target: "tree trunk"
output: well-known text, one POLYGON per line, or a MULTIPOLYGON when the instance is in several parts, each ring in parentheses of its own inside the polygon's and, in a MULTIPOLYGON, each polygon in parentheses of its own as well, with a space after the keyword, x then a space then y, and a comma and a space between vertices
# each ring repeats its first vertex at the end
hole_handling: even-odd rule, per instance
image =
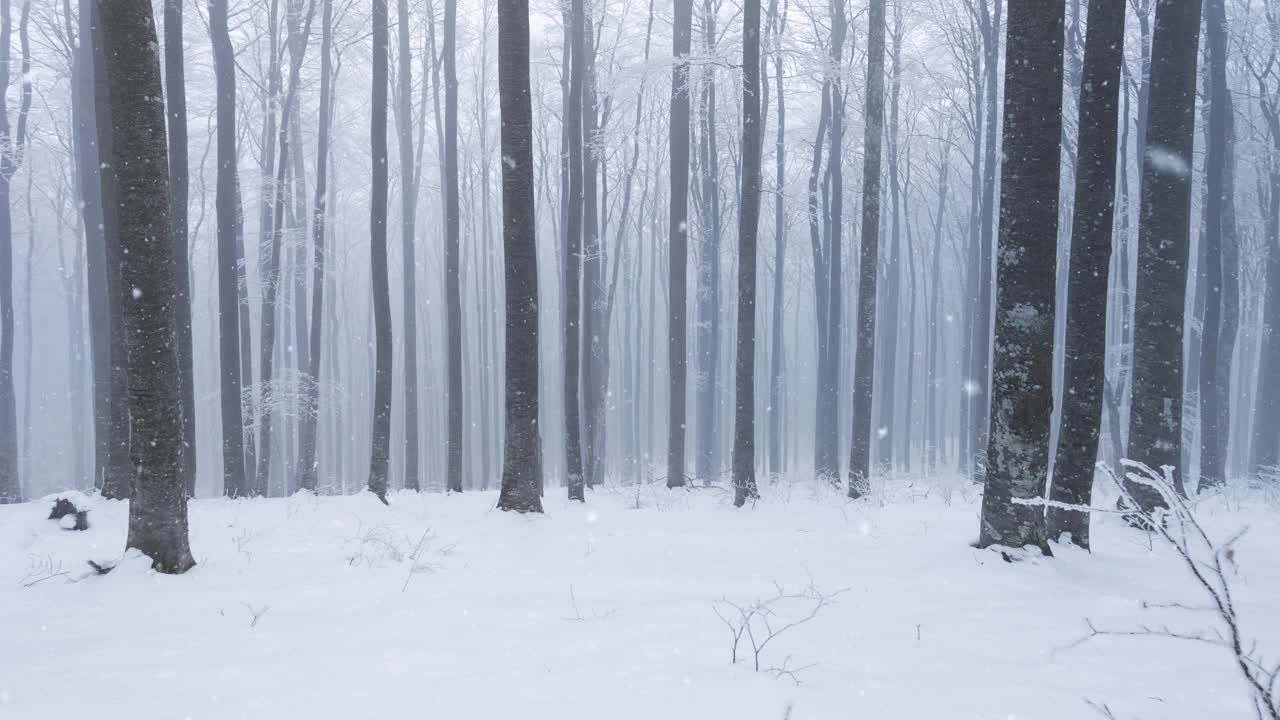
POLYGON ((417 188, 415 180, 414 162, 411 64, 408 1, 398 0, 398 53, 399 89, 397 97, 399 121, 398 130, 401 196, 401 227, 403 278, 404 366, 404 488, 417 491, 420 487, 418 438, 419 434, 418 411, 417 345, 415 231, 417 188))
MULTIPOLYGON (((27 119, 32 100, 30 76, 30 59, 27 29, 31 4, 26 0, 22 7, 19 33, 22 50, 21 99, 16 131, 10 129, 7 99, 0 101, 0 188, 0 504, 22 501, 17 439, 18 427, 13 370, 13 354, 15 342, 13 296, 13 257, 11 215, 11 182, 22 162, 26 143, 27 119)), ((10 82, 9 65, 11 58, 11 20, 9 0, 3 0, 0 4, 0 85, 0 92, 6 92, 10 82)))
POLYGON ((584 36, 586 32, 584 0, 572 0, 570 13, 569 44, 570 69, 568 102, 563 132, 567 135, 568 163, 568 190, 563 269, 564 297, 564 432, 567 492, 570 500, 584 501, 584 484, 580 408, 580 356, 581 344, 580 333, 582 314, 580 306, 584 201, 583 100, 586 66, 584 36))
POLYGON ((183 3, 179 0, 164 0, 164 66, 168 121, 168 136, 170 217, 177 269, 177 337, 183 413, 183 426, 182 430, 184 474, 192 484, 187 490, 192 497, 195 493, 196 457, 195 411, 191 316, 192 311, 188 251, 188 177, 187 116, 183 52, 183 3))
POLYGON ((372 23, 372 79, 371 124, 372 179, 370 217, 370 242, 374 331, 374 390, 371 435, 371 454, 367 488, 386 504, 390 442, 392 391, 392 336, 386 236, 388 176, 387 124, 388 62, 388 17, 387 0, 373 0, 372 23))
MULTIPOLYGON (((1186 292, 1190 218, 1191 175, 1201 0, 1157 0, 1151 71, 1149 119, 1143 163, 1135 309, 1132 390, 1128 456, 1151 467, 1178 466, 1181 461, 1182 434, 1184 301, 1186 292)), ((1131 484, 1128 490, 1143 511, 1165 505, 1161 497, 1149 486, 1131 484)), ((1183 472, 1176 473, 1175 482, 1181 492, 1183 472)))
POLYGON ((690 116, 689 60, 692 30, 692 0, 674 0, 673 50, 674 60, 672 87, 670 135, 670 190, 668 279, 670 296, 668 323, 669 405, 667 479, 668 488, 685 485, 686 398, 687 378, 687 277, 690 116))
POLYGON ((1042 509, 1018 504, 1014 500, 1042 497, 1049 470, 1049 436, 1053 405, 1053 362, 1056 260, 1062 121, 1065 0, 1040 3, 1010 3, 1007 31, 1007 68, 1005 81, 1002 152, 1004 161, 1001 180, 998 289, 991 402, 991 431, 988 445, 979 546, 1001 545, 1016 548, 1031 544, 1049 553, 1042 509))
MULTIPOLYGON (((1076 506, 1089 506, 1101 428, 1106 367, 1107 296, 1112 251, 1119 115, 1120 69, 1123 62, 1125 5, 1109 0, 1090 0, 1086 33, 1077 148, 1077 164, 1069 261, 1060 428, 1049 499, 1076 506)), ((1048 538, 1055 539, 1068 532, 1072 542, 1083 548, 1089 548, 1089 513, 1052 509, 1048 511, 1048 538)))
POLYGON ((447 487, 450 492, 462 492, 463 454, 463 421, 462 294, 460 280, 460 220, 458 178, 456 40, 457 0, 445 0, 443 49, 445 77, 444 179, 445 249, 445 298, 446 302, 448 399, 447 416, 447 487))
POLYGON ((884 0, 872 0, 869 9, 868 57, 863 179, 862 234, 860 243, 859 276, 853 387, 853 422, 848 485, 848 497, 858 498, 867 492, 870 472, 871 428, 875 350, 875 335, 878 247, 881 215, 880 198, 882 137, 884 132, 884 70, 886 25, 884 0))
MULTIPOLYGON (((325 248, 325 236, 327 219, 327 168, 330 138, 332 91, 332 0, 322 0, 322 20, 320 62, 320 112, 317 142, 316 179, 312 233, 313 251, 313 275, 308 362, 307 400, 304 404, 305 412, 301 433, 299 471, 301 488, 313 492, 317 490, 318 470, 316 454, 320 399, 321 359, 326 255, 325 248)), ((330 327, 330 333, 336 332, 336 328, 330 327)))
POLYGON ((532 151, 533 126, 530 93, 528 1, 524 0, 498 0, 499 44, 499 87, 502 123, 501 134, 503 198, 503 230, 506 290, 506 341, 505 356, 506 410, 503 473, 498 508, 505 511, 541 512, 540 488, 541 464, 538 394, 538 287, 535 222, 535 193, 532 151))
POLYGON ((785 305, 785 282, 786 236, 785 208, 786 156, 785 136, 786 122, 782 45, 786 21, 786 5, 780 19, 776 18, 776 0, 770 12, 770 22, 777 22, 773 35, 776 45, 773 56, 776 93, 777 121, 775 149, 774 262, 771 353, 771 372, 769 403, 769 475, 775 477, 785 470, 783 459, 784 412, 781 407, 785 378, 786 355, 783 334, 783 312, 785 305))
MULTIPOLYGON (((713 63, 704 68, 706 75, 702 96, 703 121, 700 163, 702 204, 701 247, 698 256, 696 293, 696 334, 698 367, 695 383, 696 441, 695 478, 708 484, 716 474, 713 465, 715 460, 718 392, 717 372, 720 339, 718 334, 720 254, 720 186, 716 112, 716 89, 713 63)), ((714 55, 716 38, 716 10, 711 0, 703 0, 703 52, 708 59, 714 55)))
POLYGON ((117 0, 102 19, 113 133, 111 169, 119 186, 131 190, 120 196, 118 239, 123 260, 117 300, 123 305, 129 363, 129 413, 135 440, 129 445, 134 472, 127 545, 148 555, 159 573, 183 573, 194 564, 187 541, 187 479, 183 474, 181 374, 176 344, 178 291, 177 268, 173 243, 159 241, 169 236, 167 174, 155 170, 167 166, 164 107, 154 100, 162 96, 161 75, 152 9, 149 0, 117 0))
POLYGON ((758 496, 755 475, 754 441, 755 429, 755 357, 757 242, 760 202, 762 140, 760 122, 760 97, 761 83, 760 60, 760 0, 746 0, 743 6, 743 90, 742 179, 739 215, 739 241, 735 418, 733 457, 734 504, 740 508, 747 500, 758 496))

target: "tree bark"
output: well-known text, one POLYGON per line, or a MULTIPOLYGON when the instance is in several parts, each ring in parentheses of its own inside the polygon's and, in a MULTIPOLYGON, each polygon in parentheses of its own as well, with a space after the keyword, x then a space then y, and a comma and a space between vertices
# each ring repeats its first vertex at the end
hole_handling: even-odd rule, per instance
POLYGON ((734 505, 740 507, 749 499, 757 497, 754 450, 755 422, 755 354, 757 254, 757 240, 760 206, 762 138, 760 104, 761 75, 760 68, 760 0, 745 0, 743 8, 743 130, 741 147, 742 179, 739 218, 739 246, 735 420, 733 456, 734 505))
POLYGON ((868 57, 863 179, 862 227, 856 329, 857 335, 854 366, 853 389, 854 404, 848 487, 848 497, 858 498, 867 492, 870 472, 871 423, 875 353, 875 334, 878 248, 881 214, 880 200, 881 192, 882 138, 884 130, 884 76, 886 21, 884 0, 872 0, 869 9, 868 57))
POLYGON ((1000 207, 998 291, 991 401, 991 431, 988 445, 979 546, 1002 545, 1015 548, 1032 545, 1049 554, 1042 509, 1018 504, 1014 500, 1042 497, 1049 468, 1049 436, 1053 405, 1053 362, 1056 260, 1062 121, 1065 0, 1048 0, 1040 3, 1010 3, 1007 30, 1007 70, 1005 79, 1000 207))
MULTIPOLYGON (((1077 150, 1078 156, 1069 260, 1060 427, 1049 500, 1072 505, 1089 507, 1102 420, 1103 390, 1106 377, 1107 303, 1114 223, 1121 68, 1123 62, 1125 5, 1107 0, 1090 0, 1085 41, 1077 150)), ((1089 513, 1050 508, 1047 514, 1049 539, 1057 539, 1065 532, 1080 547, 1089 548, 1089 513)))
POLYGON ((447 417, 447 487, 450 492, 461 492, 463 488, 463 404, 464 398, 462 360, 462 295, 460 279, 460 222, 458 174, 456 41, 456 26, 457 0, 445 0, 443 43, 443 62, 445 74, 444 183, 445 245, 445 297, 446 301, 448 398, 447 417))
POLYGON ((539 398, 538 287, 535 223, 535 193, 532 150, 533 125, 530 92, 529 48, 529 13, 527 0, 498 0, 499 43, 498 69, 502 124, 501 133, 502 156, 504 261, 506 286, 505 380, 506 410, 502 484, 497 508, 505 511, 542 512, 539 489, 541 472, 541 440, 538 425, 539 398))
MULTIPOLYGON (((19 32, 22 51, 21 97, 16 129, 10 127, 7 98, 0 101, 0 176, 0 504, 22 501, 17 439, 18 427, 13 370, 13 356, 15 341, 13 294, 13 259, 11 207, 11 182, 22 162, 27 139, 27 119, 32 100, 30 76, 30 57, 27 31, 31 2, 25 0, 22 7, 19 32)), ((11 40, 12 32, 9 0, 0 1, 0 88, 0 93, 7 92, 10 80, 11 40)))
POLYGON ((115 0, 101 18, 113 131, 111 170, 120 189, 118 242, 123 259, 117 300, 124 308, 129 374, 129 412, 134 439, 129 448, 134 471, 127 545, 149 555, 157 572, 182 573, 194 565, 187 534, 187 479, 183 474, 181 378, 177 342, 178 269, 173 244, 165 241, 172 231, 168 216, 167 165, 164 107, 155 100, 162 96, 160 60, 154 50, 159 45, 149 0, 115 0))

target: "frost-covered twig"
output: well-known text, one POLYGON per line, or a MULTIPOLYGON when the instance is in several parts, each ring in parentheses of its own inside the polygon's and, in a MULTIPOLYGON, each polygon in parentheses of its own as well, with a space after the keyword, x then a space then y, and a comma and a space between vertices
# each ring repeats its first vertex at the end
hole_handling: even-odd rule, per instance
MULTIPOLYGON (((744 637, 750 643, 754 670, 761 671, 761 657, 767 647, 777 638, 791 629, 811 621, 841 594, 846 592, 847 588, 831 592, 821 591, 812 581, 800 591, 789 592, 775 582, 775 594, 765 598, 759 598, 749 603, 738 603, 722 598, 712 609, 731 633, 731 663, 736 665, 744 637), (792 620, 783 620, 778 611, 785 604, 807 603, 808 609, 805 614, 792 620)), ((789 671, 785 661, 782 669, 768 668, 778 676, 791 675, 810 666, 789 671)))
POLYGON ((1104 468, 1119 490, 1126 515, 1174 549, 1182 564, 1208 601, 1206 608, 1179 604, 1143 604, 1147 608, 1212 611, 1220 626, 1208 630, 1182 631, 1165 625, 1153 626, 1143 625, 1131 630, 1100 629, 1088 620, 1089 633, 1075 645, 1099 636, 1155 636, 1203 643, 1225 649, 1231 654, 1238 673, 1249 689, 1256 716, 1261 720, 1280 720, 1277 686, 1280 682, 1280 662, 1273 665, 1258 652, 1255 641, 1248 640, 1242 627, 1232 590, 1232 580, 1235 569, 1235 546, 1247 529, 1243 529, 1224 541, 1214 541, 1200 522, 1188 501, 1175 488, 1172 466, 1163 466, 1159 472, 1144 464, 1129 460, 1121 460, 1128 469, 1124 475, 1129 484, 1149 488, 1162 499, 1167 507, 1144 510, 1133 498, 1126 483, 1108 469, 1104 468))

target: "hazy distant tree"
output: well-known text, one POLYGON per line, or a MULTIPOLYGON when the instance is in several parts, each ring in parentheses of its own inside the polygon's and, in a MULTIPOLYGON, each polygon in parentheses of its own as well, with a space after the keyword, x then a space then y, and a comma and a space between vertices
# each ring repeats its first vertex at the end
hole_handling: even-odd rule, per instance
POLYGON ((670 193, 668 267, 669 304, 668 321, 668 360, 670 373, 667 477, 668 488, 685 485, 686 397, 687 381, 687 287, 689 160, 690 130, 690 69, 689 60, 692 30, 692 0, 674 0, 673 51, 674 58, 672 88, 670 133, 670 193))
POLYGON ((582 235, 584 209, 583 146, 583 100, 586 69, 584 38, 586 33, 584 0, 570 0, 569 48, 570 68, 568 96, 563 132, 566 137, 568 164, 568 188, 563 259, 564 305, 563 315, 564 391, 564 432, 566 467, 566 484, 569 500, 584 500, 584 473, 581 436, 580 371, 581 326, 582 314, 580 303, 582 276, 582 235))
MULTIPOLYGON (((260 442, 254 489, 255 494, 264 495, 268 493, 273 457, 274 413, 283 406, 285 399, 285 382, 276 379, 274 369, 277 317, 277 300, 284 283, 282 278, 284 221, 285 217, 287 181, 291 158, 290 153, 302 150, 290 146, 290 127, 300 80, 301 65, 304 59, 316 0, 309 0, 301 32, 292 40, 301 45, 293 51, 279 121, 277 146, 279 150, 275 182, 264 185, 272 191, 271 206, 275 209, 265 215, 272 224, 265 236, 268 240, 262 272, 262 297, 259 370, 261 378, 260 400, 257 407, 260 442)), ((385 211, 382 218, 385 235, 385 211)), ((300 11, 300 5, 290 9, 300 11)))
POLYGON ((458 175, 456 42, 457 0, 445 0, 443 50, 445 98, 444 157, 445 273, 445 287, 447 342, 448 403, 447 412, 447 487, 450 492, 462 492, 463 434, 462 301, 460 277, 460 221, 458 175))
POLYGON ((881 151, 884 128, 884 75, 886 16, 884 0, 872 0, 869 7, 868 64, 864 145, 863 192, 857 315, 853 387, 854 391, 853 424, 848 485, 848 497, 859 498, 867 491, 870 472, 871 424, 875 352, 875 332, 878 262, 878 242, 880 231, 881 151))
POLYGON ((419 490, 419 480, 417 344, 417 305, 416 300, 415 221, 417 189, 413 139, 413 115, 411 101, 412 79, 410 44, 408 0, 398 0, 398 82, 397 101, 400 186, 401 192, 401 228, 403 276, 404 368, 405 383, 404 398, 404 488, 414 490, 419 490))
POLYGON ((373 0, 372 23, 372 76, 371 141, 372 177, 370 217, 370 241, 374 330, 374 390, 371 441, 371 453, 368 489, 385 503, 388 477, 392 399, 392 338, 388 270, 386 226, 388 181, 387 118, 388 94, 388 13, 387 0, 373 0))
MULTIPOLYGON (((1134 328, 1132 403, 1129 422, 1128 456, 1155 468, 1180 465, 1183 427, 1183 321, 1190 234, 1191 176, 1201 0, 1157 0, 1149 91, 1149 115, 1143 163, 1134 328)), ((1158 493, 1146 485, 1133 485, 1129 492, 1145 512, 1164 504, 1158 493)), ((1181 490, 1184 475, 1180 470, 1175 477, 1181 490)))
MULTIPOLYGON (((1060 427, 1050 495, 1050 500, 1087 507, 1090 503, 1102 418, 1103 389, 1106 379, 1106 318, 1114 215, 1121 77, 1124 43, 1125 5, 1111 0, 1089 0, 1079 111, 1078 152, 1069 260, 1063 378, 1060 427)), ((1069 533, 1074 544, 1089 547, 1089 515, 1080 511, 1048 510, 1049 539, 1069 533)))
MULTIPOLYGON (((13 258, 11 212, 11 181, 22 163, 27 141, 27 122, 32 99, 29 46, 27 29, 30 15, 30 0, 24 0, 21 12, 19 38, 22 51, 20 105, 15 129, 10 124, 7 95, 0 100, 0 504, 20 501, 22 497, 18 465, 16 401, 13 372, 13 354, 15 341, 13 295, 13 258)), ((0 94, 6 94, 10 83, 11 41, 12 32, 9 0, 0 1, 0 94)))
POLYGON ((195 490, 196 448, 194 382, 192 348, 191 306, 187 219, 188 215, 188 155, 187 110, 183 53, 183 0, 164 0, 164 66, 168 131, 170 218, 178 272, 177 276, 179 300, 177 306, 179 367, 182 389, 184 470, 191 484, 188 492, 194 497, 195 490))
POLYGON ((498 0, 498 60, 501 125, 504 260, 506 293, 505 370, 506 393, 505 434, 502 481, 498 509, 521 512, 542 512, 540 495, 541 457, 538 381, 538 289, 533 158, 533 130, 529 62, 529 0, 498 0))
POLYGON ((1065 0, 1046 0, 1036 3, 1010 3, 1007 24, 1007 69, 1005 78, 1000 209, 998 290, 995 323, 995 347, 991 402, 991 432, 988 446, 979 545, 1036 546, 1048 551, 1042 509, 1016 504, 1013 500, 1042 497, 1049 468, 1049 435, 1053 404, 1054 297, 1061 145, 1065 0))
POLYGON ((1204 11, 1206 48, 1208 109, 1206 118, 1204 236, 1206 244, 1201 278, 1205 294, 1205 313, 1202 325, 1201 364, 1199 392, 1200 448, 1200 488, 1220 486, 1225 482, 1227 453, 1231 422, 1230 406, 1232 365, 1238 322, 1238 266, 1232 192, 1234 107, 1227 77, 1228 35, 1225 0, 1207 0, 1204 11))
MULTIPOLYGON (((704 77, 701 102, 702 130, 698 161, 701 178, 701 230, 696 269, 695 312, 695 364, 694 399, 695 425, 694 478, 705 483, 710 482, 716 474, 719 403, 720 326, 721 184, 717 118, 717 101, 714 63, 707 63, 703 69, 704 77)), ((706 58, 714 57, 718 35, 716 24, 716 5, 710 0, 704 0, 702 17, 703 53, 706 58)))
POLYGON ((134 470, 127 545, 151 557, 156 571, 180 574, 194 565, 187 539, 187 481, 183 468, 181 379, 177 343, 178 268, 170 235, 167 159, 160 61, 155 49, 158 44, 150 0, 114 0, 101 18, 112 117, 113 145, 111 169, 121 190, 119 201, 122 295, 129 361, 129 410, 134 438, 129 447, 134 470))
POLYGON ((749 498, 757 497, 754 450, 755 421, 755 358, 757 243, 760 203, 762 136, 760 104, 761 77, 760 66, 760 0, 746 0, 743 7, 743 128, 741 148, 742 176, 739 216, 739 261, 738 282, 735 427, 733 453, 734 504, 740 508, 749 498))
POLYGON ((774 262, 771 353, 771 372, 768 410, 769 422, 769 475, 774 476, 780 475, 784 468, 783 460, 784 414, 781 407, 786 358, 783 333, 783 311, 785 303, 785 283, 786 227, 784 186, 786 181, 786 111, 782 44, 785 33, 786 17, 785 6, 780 18, 777 12, 777 0, 773 0, 770 7, 769 22, 774 25, 773 40, 775 46, 773 54, 774 78, 776 90, 777 121, 775 154, 774 262))
POLYGON ((322 19, 320 61, 320 113, 317 140, 316 180, 312 230, 313 260, 310 342, 307 390, 309 398, 305 405, 310 410, 304 419, 301 432, 300 473, 299 487, 314 492, 317 488, 317 466, 316 455, 321 362, 321 338, 324 328, 323 317, 326 262, 325 237, 327 220, 328 164, 330 137, 332 93, 332 0, 320 0, 322 5, 322 19))

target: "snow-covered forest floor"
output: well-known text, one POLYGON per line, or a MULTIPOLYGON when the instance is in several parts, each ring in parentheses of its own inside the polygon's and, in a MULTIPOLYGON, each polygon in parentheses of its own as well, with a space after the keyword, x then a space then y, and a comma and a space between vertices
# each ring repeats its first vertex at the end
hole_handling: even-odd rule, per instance
MULTIPOLYGON (((1188 631, 1215 627, 1212 613, 1142 607, 1144 603, 1204 603, 1171 549, 1107 516, 1094 519, 1094 553, 1059 547, 1055 558, 1006 563, 997 552, 976 550, 978 492, 963 481, 899 481, 859 504, 805 483, 764 488, 766 500, 737 511, 718 490, 617 489, 591 493, 585 506, 566 503, 559 489, 548 493, 545 517, 495 512, 495 494, 393 494, 389 508, 369 496, 192 502, 191 539, 198 566, 181 577, 152 574, 143 558, 125 558, 108 576, 94 576, 86 561, 115 562, 125 542, 127 504, 94 500, 88 532, 69 532, 47 519, 48 502, 0 507, 0 718, 342 718, 761 718, 949 718, 1054 720, 1098 717, 1085 700, 1109 704, 1117 718, 1222 719, 1253 717, 1226 650, 1174 639, 1108 636, 1074 646, 1089 626, 1120 631, 1161 624, 1188 631), (748 637, 731 665, 731 631, 721 617, 777 594, 776 582, 790 595, 814 586, 831 603, 766 646, 756 673, 748 637)), ((1280 523, 1275 502, 1256 492, 1235 492, 1198 503, 1200 518, 1220 538, 1249 527, 1234 556, 1239 568, 1235 586, 1245 625, 1272 662, 1280 658, 1280 523)), ((813 611, 812 595, 770 604, 774 629, 813 611)))

